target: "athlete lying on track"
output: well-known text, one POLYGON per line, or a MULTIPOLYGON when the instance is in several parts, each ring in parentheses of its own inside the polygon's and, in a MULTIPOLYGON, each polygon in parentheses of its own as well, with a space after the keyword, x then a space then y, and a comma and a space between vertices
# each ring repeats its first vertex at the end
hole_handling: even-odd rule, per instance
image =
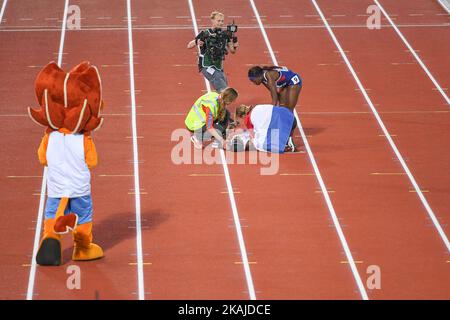
POLYGON ((236 151, 241 151, 254 148, 260 151, 279 153, 283 153, 286 151, 293 152, 297 151, 290 136, 296 125, 295 119, 292 111, 285 107, 261 104, 253 107, 245 105, 241 105, 236 108, 235 116, 235 120, 238 124, 235 133, 230 135, 229 140, 229 149, 236 151))

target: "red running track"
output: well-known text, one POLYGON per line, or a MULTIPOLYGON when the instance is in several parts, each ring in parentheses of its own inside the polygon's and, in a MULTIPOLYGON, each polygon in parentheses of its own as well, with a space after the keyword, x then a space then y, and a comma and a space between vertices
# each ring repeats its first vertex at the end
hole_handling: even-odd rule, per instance
MULTIPOLYGON (((426 297, 445 298, 450 283, 442 280, 448 276, 448 252, 430 222, 416 194, 409 192, 411 187, 389 146, 361 95, 353 78, 349 73, 325 29, 298 31, 294 37, 297 41, 287 40, 281 36, 281 31, 269 29, 268 33, 274 47, 284 64, 302 70, 304 77, 312 80, 310 85, 306 82, 302 96, 301 107, 305 114, 320 111, 343 112, 338 116, 330 117, 330 113, 321 115, 303 116, 305 125, 326 128, 323 132, 311 139, 312 147, 316 152, 319 164, 324 163, 323 170, 324 178, 335 192, 332 196, 337 209, 345 223, 350 246, 355 252, 356 259, 363 262, 358 265, 362 274, 368 265, 376 264, 383 270, 383 289, 371 292, 372 298, 421 298, 426 297), (399 175, 372 175, 376 173, 399 173, 399 175), (294 60, 291 52, 297 52, 294 60), (314 59, 316 64, 307 63, 314 59), (311 46, 318 46, 312 51, 311 46), (319 149, 313 148, 317 144, 319 149)), ((422 83, 427 80, 419 69, 399 72, 391 67, 389 57, 395 56, 395 61, 399 60, 398 56, 405 55, 404 50, 392 30, 385 28, 374 32, 365 28, 336 28, 336 35, 358 73, 363 84, 375 98, 373 102, 393 105, 401 94, 403 103, 421 98, 432 104, 442 105, 442 98, 432 91, 430 83, 425 89, 422 83), (415 88, 423 88, 414 96, 415 88), (407 88, 405 82, 412 81, 407 88)), ((417 153, 409 155, 408 150, 416 151, 422 140, 422 147, 439 153, 443 145, 432 145, 424 139, 417 139, 410 127, 402 126, 391 133, 410 135, 409 144, 405 146, 396 141, 401 151, 407 157, 410 168, 417 170, 412 160, 417 153)), ((370 2, 359 4, 338 9, 331 3, 327 3, 322 8, 326 17, 344 14, 342 10, 351 8, 350 15, 365 11, 370 2)), ((427 163, 423 168, 428 176, 433 174, 436 158, 428 154, 420 160, 427 163)), ((301 8, 292 1, 291 13, 318 14, 311 4, 301 8)), ((448 209, 432 205, 440 215, 446 215, 448 209)), ((436 107, 435 111, 443 111, 445 107, 436 107)), ((379 106, 379 112, 390 111, 379 106)), ((277 15, 274 9, 270 8, 271 15, 277 15)), ((268 14, 268 10, 261 9, 261 14, 268 14)), ((391 121, 384 121, 390 130, 391 121)), ((446 136, 441 127, 440 134, 446 136)), ((439 199, 439 188, 436 192, 439 199)))
MULTIPOLYGON (((183 5, 162 1, 132 1, 133 42, 139 158, 144 282, 139 284, 137 273, 136 219, 131 120, 129 48, 126 1, 112 3, 103 1, 70 1, 82 10, 82 31, 66 31, 63 50, 63 67, 69 67, 85 59, 99 66, 104 86, 106 125, 94 136, 100 157, 100 164, 93 172, 93 190, 95 213, 94 237, 105 249, 106 257, 98 261, 78 264, 82 271, 82 290, 68 290, 66 269, 70 264, 70 240, 65 241, 65 264, 58 268, 37 267, 32 293, 34 299, 136 299, 141 288, 146 299, 249 299, 249 293, 222 165, 173 165, 170 156, 176 142, 170 140, 173 130, 183 127, 184 116, 192 103, 205 89, 203 79, 197 72, 194 52, 185 47, 194 34, 187 0, 183 5)), ((278 62, 300 72, 306 84, 296 107, 364 286, 371 264, 381 267, 382 289, 366 290, 370 299, 449 299, 448 252, 399 163, 349 71, 311 2, 286 1, 281 6, 255 1, 278 62)), ((278 174, 270 176, 259 175, 262 164, 228 165, 257 299, 361 299, 360 294, 307 153, 281 155, 278 174)), ((338 3, 318 0, 318 4, 324 13, 390 133, 427 199, 448 236, 448 141, 448 106, 385 19, 381 31, 365 29, 366 9, 372 2, 342 1, 338 3)), ((64 2, 55 5, 9 1, 0 28, 2 60, 10 62, 0 75, 0 90, 8 93, 1 103, 1 130, 6 142, 0 161, 5 173, 2 177, 2 202, 15 216, 2 215, 2 243, 6 243, 8 250, 0 255, 0 298, 5 299, 23 299, 27 291, 40 191, 42 170, 35 156, 41 133, 25 114, 25 106, 34 105, 33 80, 39 66, 58 58, 64 2)), ((431 0, 393 1, 381 0, 382 4, 432 73, 444 88, 448 88, 448 26, 442 8, 431 0)), ((248 65, 272 62, 249 2, 200 0, 193 3, 196 17, 201 28, 209 24, 209 13, 218 7, 240 25, 239 36, 241 46, 235 56, 228 55, 224 64, 231 84, 241 92, 237 103, 268 103, 268 93, 246 81, 248 65)))

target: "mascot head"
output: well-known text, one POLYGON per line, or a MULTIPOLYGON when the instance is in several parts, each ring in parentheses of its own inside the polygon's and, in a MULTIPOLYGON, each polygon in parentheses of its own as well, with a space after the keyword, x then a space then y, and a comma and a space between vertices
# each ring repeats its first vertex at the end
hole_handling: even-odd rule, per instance
POLYGON ((80 133, 88 134, 92 131, 98 130, 103 123, 104 118, 100 117, 100 112, 103 108, 101 80, 97 68, 88 62, 82 62, 67 73, 60 68, 55 62, 49 62, 39 73, 35 81, 35 91, 38 102, 40 106, 38 109, 28 108, 29 115, 33 121, 47 128, 47 132, 58 131, 71 134, 80 133))

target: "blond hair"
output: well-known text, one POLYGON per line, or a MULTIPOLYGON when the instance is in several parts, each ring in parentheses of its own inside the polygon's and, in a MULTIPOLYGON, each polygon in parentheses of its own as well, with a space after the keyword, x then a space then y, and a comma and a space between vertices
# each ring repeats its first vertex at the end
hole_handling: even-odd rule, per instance
POLYGON ((220 93, 222 101, 225 103, 223 104, 219 102, 218 111, 218 120, 223 121, 226 115, 226 108, 224 104, 228 104, 229 104, 236 100, 238 96, 238 92, 233 88, 229 87, 227 87, 220 93))
POLYGON ((237 107, 236 106, 235 115, 235 119, 240 118, 247 115, 250 112, 251 106, 242 104, 237 107))
POLYGON ((224 17, 224 14, 218 11, 213 11, 210 16, 210 19, 213 20, 214 20, 217 15, 220 15, 224 17))

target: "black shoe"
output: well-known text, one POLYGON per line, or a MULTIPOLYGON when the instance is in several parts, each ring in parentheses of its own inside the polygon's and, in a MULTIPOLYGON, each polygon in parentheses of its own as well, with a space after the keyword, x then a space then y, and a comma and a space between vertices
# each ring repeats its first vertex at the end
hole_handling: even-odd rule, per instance
POLYGON ((57 266, 61 265, 61 244, 59 240, 52 238, 47 238, 43 240, 36 256, 36 264, 44 266, 57 266))

